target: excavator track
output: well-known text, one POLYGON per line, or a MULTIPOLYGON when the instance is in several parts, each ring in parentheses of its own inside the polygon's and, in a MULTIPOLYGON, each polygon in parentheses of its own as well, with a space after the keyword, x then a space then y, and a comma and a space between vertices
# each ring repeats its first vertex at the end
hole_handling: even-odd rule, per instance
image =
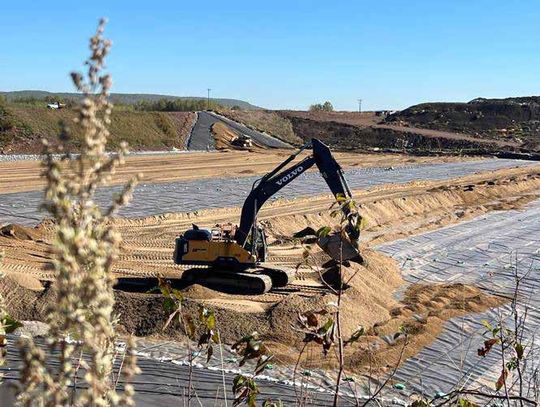
POLYGON ((270 276, 253 271, 249 271, 239 272, 214 268, 192 268, 184 271, 182 279, 190 283, 200 284, 213 289, 234 294, 241 293, 251 295, 258 295, 267 293, 273 288, 272 280, 270 276))
POLYGON ((295 278, 295 271, 289 268, 281 266, 276 264, 264 262, 259 264, 257 268, 252 271, 255 273, 259 273, 270 277, 272 282, 272 286, 277 288, 284 287, 292 282, 295 278))
POLYGON ((254 295, 259 295, 264 294, 275 288, 285 287, 295 279, 295 274, 294 270, 269 263, 261 263, 256 267, 240 271, 234 271, 221 269, 216 267, 200 268, 191 268, 184 271, 182 278, 185 282, 200 284, 223 292, 234 293, 244 293, 254 295))

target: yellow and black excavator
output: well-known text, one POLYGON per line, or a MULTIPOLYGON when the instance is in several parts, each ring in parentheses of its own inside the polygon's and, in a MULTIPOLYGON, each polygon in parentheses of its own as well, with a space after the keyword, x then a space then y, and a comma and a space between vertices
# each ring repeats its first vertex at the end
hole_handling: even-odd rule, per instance
MULTIPOLYGON (((268 292, 272 287, 284 287, 292 280, 294 271, 267 262, 267 245, 264 231, 257 221, 257 214, 264 203, 271 197, 315 164, 338 202, 353 197, 341 168, 332 155, 328 146, 317 139, 312 139, 273 170, 254 182, 251 190, 243 205, 239 227, 230 223, 217 225, 211 229, 202 229, 195 225, 176 239, 174 258, 176 264, 198 266, 185 271, 182 278, 188 281, 216 287, 226 291, 243 292, 257 294, 268 292), (313 153, 298 163, 282 170, 303 151, 311 146, 313 153)), ((340 205, 347 216, 346 239, 342 236, 330 235, 319 239, 318 245, 335 260, 363 262, 358 250, 359 232, 359 215, 349 209, 349 205, 340 205), (337 246, 336 239, 340 242, 337 246)))

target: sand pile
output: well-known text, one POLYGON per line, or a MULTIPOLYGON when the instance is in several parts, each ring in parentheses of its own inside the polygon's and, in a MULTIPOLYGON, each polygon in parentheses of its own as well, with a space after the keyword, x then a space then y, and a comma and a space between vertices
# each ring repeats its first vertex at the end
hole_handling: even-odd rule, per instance
POLYGON ((362 339, 358 345, 349 350, 346 364, 351 369, 371 366, 383 372, 389 368, 393 368, 398 362, 403 351, 401 362, 414 355, 434 340, 441 332, 446 320, 472 313, 478 313, 503 304, 507 300, 486 293, 473 286, 461 284, 416 284, 408 287, 402 300, 399 305, 390 311, 391 318, 385 322, 371 327, 367 336, 362 339), (403 336, 394 342, 393 335, 400 330, 403 326, 408 334, 407 339, 403 336))
POLYGON ((15 224, 9 224, 0 228, 0 236, 4 237, 17 239, 22 240, 30 240, 34 241, 39 239, 41 234, 34 229, 22 226, 15 224))
MULTIPOLYGON (((403 301, 397 301, 393 295, 394 291, 403 284, 397 264, 382 254, 364 249, 365 267, 352 262, 350 267, 343 267, 343 275, 349 286, 342 296, 342 325, 344 338, 348 338, 360 325, 366 328, 367 334, 357 343, 346 348, 346 366, 358 373, 369 366, 382 372, 397 362, 403 347, 401 340, 387 341, 404 325, 409 332, 408 344, 404 352, 405 358, 415 354, 437 337, 445 320, 472 312, 480 312, 488 308, 500 305, 502 300, 482 292, 476 288, 460 284, 448 285, 414 285, 406 289, 403 301)), ((196 319, 201 306, 213 309, 216 314, 217 324, 224 342, 230 344, 246 334, 256 331, 260 333, 278 361, 285 363, 295 363, 302 345, 303 334, 294 329, 299 313, 332 308, 337 298, 329 291, 310 297, 299 294, 288 295, 264 312, 251 313, 220 306, 220 302, 236 300, 249 302, 249 296, 238 296, 220 293, 198 285, 193 285, 183 290, 186 299, 182 310, 196 319)), ((182 323, 175 322, 163 332, 163 327, 170 314, 163 308, 163 297, 158 294, 136 293, 116 291, 115 311, 119 316, 119 333, 177 339, 184 337, 182 323)), ((13 276, 8 276, 0 283, 0 291, 6 300, 8 311, 20 320, 45 320, 47 309, 56 303, 56 295, 53 286, 48 286, 41 292, 25 288, 13 276)), ((302 364, 304 368, 334 367, 336 363, 335 354, 323 357, 320 346, 313 344, 307 348, 302 364)), ((252 296, 256 302, 259 296, 252 296)))
POLYGON ((220 293, 216 291, 198 284, 194 284, 187 287, 181 291, 184 296, 188 299, 201 300, 207 300, 219 297, 220 293))
POLYGON ((235 147, 231 143, 234 139, 238 137, 236 133, 229 127, 225 124, 221 122, 217 122, 212 125, 211 130, 214 137, 215 142, 215 146, 217 150, 230 149, 235 147))
POLYGON ((33 290, 24 287, 18 282, 18 278, 8 275, 0 280, 0 294, 3 298, 7 312, 15 318, 21 320, 26 320, 41 319, 41 315, 37 314, 35 309, 36 303, 41 294, 37 291, 33 290))

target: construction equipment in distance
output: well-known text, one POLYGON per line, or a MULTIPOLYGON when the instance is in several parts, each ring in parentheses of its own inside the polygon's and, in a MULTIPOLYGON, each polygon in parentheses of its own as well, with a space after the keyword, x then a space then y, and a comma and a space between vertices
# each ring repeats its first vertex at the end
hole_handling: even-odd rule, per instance
MULTIPOLYGON (((267 245, 264 231, 257 221, 257 213, 267 200, 315 164, 337 201, 353 198, 341 168, 332 155, 329 148, 319 140, 313 139, 305 145, 270 172, 254 182, 251 191, 243 204, 239 227, 231 223, 216 225, 212 230, 202 229, 195 225, 176 239, 174 258, 176 264, 198 266, 184 272, 183 279, 227 291, 257 294, 268 292, 272 287, 284 287, 292 280, 294 271, 267 262, 267 245), (303 151, 311 146, 313 152, 310 156, 284 170, 283 169, 303 151)), ((335 260, 362 262, 358 249, 359 229, 359 215, 350 209, 348 205, 340 205, 348 220, 345 230, 347 235, 347 240, 338 235, 329 235, 318 240, 319 246, 335 260)))

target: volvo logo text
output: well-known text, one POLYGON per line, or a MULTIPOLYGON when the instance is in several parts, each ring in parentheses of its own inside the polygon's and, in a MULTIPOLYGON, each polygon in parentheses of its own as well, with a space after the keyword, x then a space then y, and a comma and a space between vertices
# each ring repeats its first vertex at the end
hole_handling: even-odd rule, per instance
POLYGON ((277 185, 280 186, 286 182, 289 181, 295 177, 303 172, 303 168, 304 167, 300 166, 299 167, 292 171, 288 174, 284 176, 279 180, 276 181, 277 185))

